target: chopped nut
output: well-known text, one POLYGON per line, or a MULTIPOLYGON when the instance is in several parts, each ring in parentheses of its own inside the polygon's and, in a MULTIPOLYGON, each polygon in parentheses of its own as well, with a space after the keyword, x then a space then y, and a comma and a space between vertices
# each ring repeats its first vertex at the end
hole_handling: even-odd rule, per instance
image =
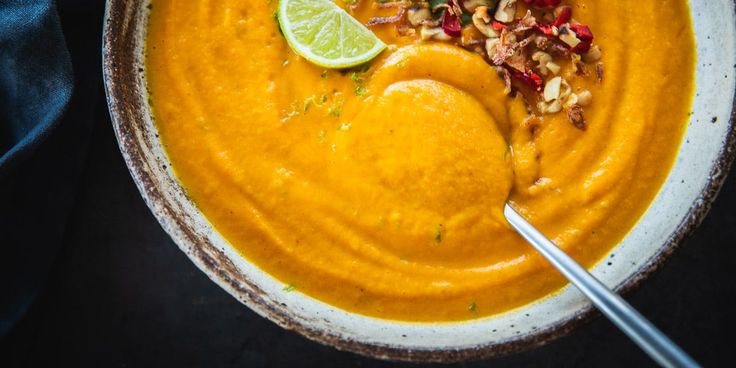
POLYGON ((544 91, 543 96, 545 101, 548 102, 559 99, 560 94, 560 90, 562 79, 561 77, 554 77, 547 82, 544 91))
POLYGON ((495 19, 500 22, 504 23, 508 23, 514 20, 516 12, 516 0, 500 0, 495 15, 495 19))
POLYGON ((542 51, 536 51, 532 56, 532 60, 537 61, 538 63, 538 69, 543 75, 547 75, 548 73, 547 67, 546 65, 552 61, 552 56, 542 51))
POLYGON ((577 102, 579 105, 584 107, 590 105, 592 101, 592 93, 588 90, 583 90, 577 94, 577 102))
POLYGON ((559 98, 560 100, 564 100, 572 93, 572 89, 571 87, 565 79, 561 79, 561 85, 559 98))
POLYGON ((538 24, 535 17, 532 14, 528 9, 524 16, 519 20, 514 25, 510 27, 513 32, 522 32, 534 28, 538 24))
POLYGON ((542 101, 539 102, 537 106, 539 111, 542 113, 547 114, 553 114, 561 111, 562 109, 562 105, 559 100, 556 100, 550 103, 546 103, 542 101))
POLYGON ((578 38, 574 32, 564 25, 560 30, 559 39, 572 48, 574 48, 579 45, 582 41, 578 38))
POLYGON ((517 42, 517 39, 524 36, 526 28, 522 25, 521 31, 518 27, 521 23, 516 24, 502 29, 499 43, 496 54, 490 59, 494 64, 499 66, 505 64, 518 71, 522 72, 526 72, 527 66, 530 61, 527 54, 523 49, 528 45, 537 37, 533 34, 517 42), (516 32, 518 32, 518 38, 516 32))
POLYGON ((494 6, 494 1, 490 0, 465 0, 462 4, 466 11, 470 13, 474 13, 477 8, 481 6, 490 7, 494 6))
POLYGON ((537 48, 546 52, 553 56, 558 57, 565 57, 569 54, 569 50, 559 42, 555 41, 552 37, 544 35, 538 35, 534 41, 537 48))
POLYGON ((460 4, 460 3, 464 1, 460 0, 450 0, 446 3, 451 6, 450 7, 449 9, 451 13, 457 17, 459 17, 463 12, 463 10, 460 4))
POLYGON ((418 26, 423 23, 423 22, 432 18, 432 12, 427 8, 413 7, 408 10, 407 18, 409 22, 412 26, 418 26))
POLYGON ((433 36, 433 39, 441 41, 448 41, 452 39, 452 36, 448 35, 443 29, 443 31, 438 33, 433 36))
POLYGON ((562 107, 569 108, 577 104, 578 102, 578 95, 575 93, 571 93, 565 100, 562 107))
POLYGON ((424 41, 432 39, 435 34, 439 31, 442 31, 441 28, 433 28, 426 26, 422 26, 420 30, 420 39, 424 41))
POLYGON ((582 107, 578 105, 575 105, 567 110, 568 118, 575 127, 582 130, 586 130, 586 125, 585 120, 583 115, 583 111, 582 107))
POLYGON ((475 26, 469 25, 470 26, 463 27, 461 31, 460 44, 467 49, 474 49, 476 46, 485 44, 486 36, 485 38, 475 26))
POLYGON ((493 58, 493 57, 497 52, 497 47, 500 42, 501 41, 497 38, 487 38, 485 42, 485 46, 486 52, 489 58, 493 58))
POLYGON ((538 110, 540 114, 545 114, 547 113, 547 109, 549 105, 543 101, 539 101, 537 104, 537 110, 538 110))
POLYGON ((596 74, 598 82, 601 83, 603 78, 603 72, 604 74, 603 67, 603 63, 600 62, 596 64, 596 74))
POLYGON ((597 45, 592 45, 590 49, 583 56, 583 60, 586 62, 590 63, 598 61, 601 58, 602 54, 599 46, 597 45))
MULTIPOLYGON (((373 19, 376 24, 391 23, 400 18, 396 28, 399 34, 409 34, 413 29, 422 40, 451 41, 455 44, 480 55, 496 70, 505 83, 504 93, 516 96, 518 92, 516 88, 521 88, 521 96, 530 114, 555 114, 564 110, 573 125, 584 130, 586 126, 582 107, 592 104, 592 93, 576 86, 575 91, 566 80, 578 80, 577 75, 587 76, 595 63, 598 80, 602 80, 603 66, 599 61, 602 57, 600 47, 593 44, 593 33, 588 27, 572 19, 573 7, 568 5, 560 6, 561 0, 523 0, 525 16, 519 16, 518 0, 442 0, 431 3, 436 5, 432 8, 426 0, 388 0, 400 11, 396 16, 373 19), (401 6, 406 9, 402 19, 401 6), (572 61, 568 69, 567 59, 572 61)), ((384 3, 377 1, 379 7, 385 7, 384 3)))
POLYGON ((545 67, 554 74, 556 75, 560 73, 561 67, 557 64, 551 61, 547 63, 546 62, 545 67))
POLYGON ((573 53, 569 55, 571 55, 572 67, 573 72, 581 76, 588 76, 589 74, 587 70, 587 67, 582 63, 582 59, 580 55, 575 53, 573 53))
POLYGON ((491 24, 492 19, 491 17, 489 8, 485 6, 480 6, 475 9, 472 18, 473 24, 481 33, 487 37, 491 38, 495 38, 499 37, 499 33, 495 30, 493 28, 491 24))
POLYGON ((428 40, 432 39, 444 41, 450 40, 451 36, 447 35, 441 27, 431 27, 423 25, 420 30, 420 36, 422 40, 428 40))

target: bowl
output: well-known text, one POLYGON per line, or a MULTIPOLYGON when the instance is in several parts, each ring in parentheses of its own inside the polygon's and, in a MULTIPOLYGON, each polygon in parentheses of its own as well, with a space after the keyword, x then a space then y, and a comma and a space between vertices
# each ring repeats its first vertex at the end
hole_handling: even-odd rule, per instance
MULTIPOLYGON (((295 331, 310 339, 345 350, 377 358, 421 362, 452 362, 512 353, 537 346, 564 335, 593 315, 592 305, 570 285, 551 296, 502 314, 473 321, 446 323, 411 323, 383 320, 347 312, 299 293, 283 293, 281 283, 240 256, 209 223, 188 197, 174 175, 159 139, 148 102, 145 74, 144 48, 149 6, 147 0, 108 0, 105 14, 103 44, 103 69, 108 103, 116 136, 128 168, 144 199, 161 225, 190 260, 217 284, 254 311, 284 328, 295 331)), ((697 45, 696 93, 688 126, 673 168, 652 204, 630 233, 605 258, 592 268, 592 273, 606 284, 624 293, 640 284, 663 264, 668 257, 700 223, 715 198, 733 159, 736 140, 733 124, 736 59, 736 18, 733 1, 692 0, 691 10, 697 45)))

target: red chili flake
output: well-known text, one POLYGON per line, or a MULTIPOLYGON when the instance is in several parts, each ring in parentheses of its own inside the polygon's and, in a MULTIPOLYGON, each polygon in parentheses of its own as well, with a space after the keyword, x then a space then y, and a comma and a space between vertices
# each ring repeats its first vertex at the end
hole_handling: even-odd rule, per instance
POLYGON ((507 27, 505 24, 499 22, 494 20, 492 23, 492 28, 497 31, 503 30, 503 29, 507 27))
POLYGON ((570 49, 570 51, 576 53, 580 54, 588 52, 592 44, 592 42, 591 41, 587 41, 581 40, 581 42, 574 47, 570 49))
POLYGON ((542 92, 544 85, 544 81, 541 76, 540 76, 530 69, 528 69, 524 72, 509 67, 513 77, 524 83, 537 92, 542 92))
POLYGON ((544 82, 541 76, 540 76, 534 72, 529 70, 527 70, 527 74, 530 76, 537 86, 541 86, 544 82))
POLYGON ((570 30, 574 32, 576 36, 581 42, 570 50, 573 52, 581 54, 587 52, 591 47, 594 36, 592 32, 588 26, 581 24, 570 24, 570 30))
POLYGON ((572 14, 572 8, 569 6, 562 6, 559 14, 557 17, 554 21, 552 25, 559 28, 562 25, 570 21, 572 14))
POLYGON ((546 23, 542 23, 538 22, 535 27, 538 30, 542 33, 546 35, 553 36, 555 36, 553 30, 552 25, 546 23))
POLYGON ((537 0, 537 6, 555 7, 559 5, 561 2, 561 0, 537 0), (540 3, 543 3, 543 5, 540 5, 540 3))
POLYGON ((452 37, 460 37, 462 29, 460 18, 450 12, 449 9, 445 9, 444 13, 443 11, 441 26, 444 32, 448 35, 452 37))
POLYGON ((591 41, 595 38, 592 32, 588 26, 581 24, 572 24, 571 23, 570 28, 574 33, 575 31, 576 36, 582 41, 593 42, 591 41))

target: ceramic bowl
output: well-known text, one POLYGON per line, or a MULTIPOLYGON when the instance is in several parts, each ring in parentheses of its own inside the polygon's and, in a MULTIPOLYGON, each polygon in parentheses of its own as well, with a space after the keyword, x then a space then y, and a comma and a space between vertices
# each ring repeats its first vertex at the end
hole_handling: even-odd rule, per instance
MULTIPOLYGON (((182 251, 217 284, 257 313, 283 327, 325 344, 372 357, 397 360, 450 362, 510 353, 537 346, 568 332, 593 314, 591 305, 578 291, 569 286, 553 296, 500 315, 468 322, 432 324, 405 323, 382 320, 346 312, 299 293, 283 293, 281 283, 241 257, 213 228, 193 204, 177 181, 162 148, 147 100, 144 57, 144 41, 149 10, 147 0, 108 0, 103 41, 104 75, 110 112, 120 148, 134 180, 152 212, 182 251)), ((697 42, 697 69, 696 94, 688 127, 673 169, 651 206, 628 236, 591 270, 594 275, 619 292, 625 292, 640 283, 656 270, 703 218, 717 194, 733 158, 735 138, 733 127, 734 85, 736 78, 736 29, 733 2, 724 0, 691 0, 691 10, 697 42)))

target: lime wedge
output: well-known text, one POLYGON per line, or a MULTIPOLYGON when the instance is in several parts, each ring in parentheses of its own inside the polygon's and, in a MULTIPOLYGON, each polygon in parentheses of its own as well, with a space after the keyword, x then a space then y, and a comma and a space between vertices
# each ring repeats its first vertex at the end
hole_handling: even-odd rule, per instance
POLYGON ((298 54, 318 65, 328 68, 346 68, 361 64, 371 60, 387 47, 386 45, 369 30, 344 10, 330 0, 280 0, 278 11, 279 24, 284 35, 291 48, 298 54))

